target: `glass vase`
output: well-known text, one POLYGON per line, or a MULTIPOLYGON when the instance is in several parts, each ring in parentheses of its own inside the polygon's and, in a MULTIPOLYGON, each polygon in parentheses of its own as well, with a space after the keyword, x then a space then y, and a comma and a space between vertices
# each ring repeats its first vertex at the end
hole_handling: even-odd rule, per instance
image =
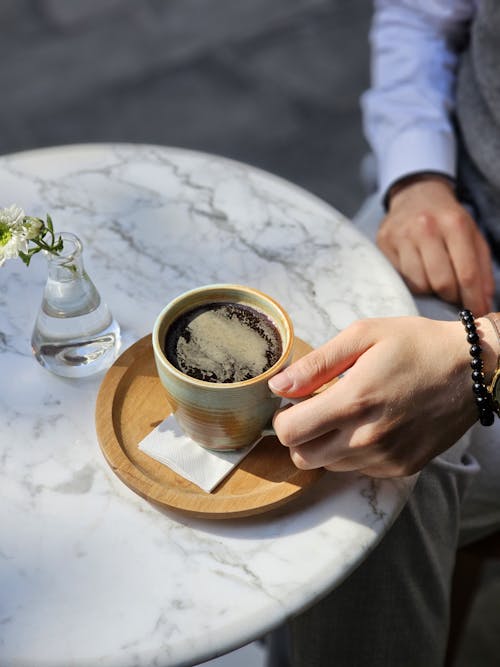
POLYGON ((43 296, 34 327, 31 340, 33 353, 40 364, 55 374, 66 377, 79 378, 91 375, 109 367, 116 357, 120 344, 120 328, 85 270, 82 255, 83 250, 82 243, 76 235, 64 231, 61 235, 64 246, 59 256, 44 252, 48 266, 48 275, 44 290, 43 296))

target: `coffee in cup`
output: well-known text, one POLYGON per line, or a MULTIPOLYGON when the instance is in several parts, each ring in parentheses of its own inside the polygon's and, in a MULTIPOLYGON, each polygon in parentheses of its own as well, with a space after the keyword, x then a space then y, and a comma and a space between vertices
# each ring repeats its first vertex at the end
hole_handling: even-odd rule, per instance
POLYGON ((187 435, 204 447, 217 450, 238 449, 254 442, 270 423, 273 414, 280 404, 280 399, 272 394, 267 385, 269 378, 280 371, 290 362, 293 347, 293 326, 287 313, 274 299, 252 288, 236 285, 208 285, 192 290, 176 298, 162 310, 155 323, 153 334, 153 346, 158 373, 178 423, 187 435))
POLYGON ((249 305, 241 303, 220 301, 199 306, 183 314, 174 321, 166 333, 164 345, 164 352, 169 362, 185 374, 203 381, 218 383, 231 383, 245 381, 262 374, 277 363, 282 353, 282 341, 277 327, 267 315, 249 305))

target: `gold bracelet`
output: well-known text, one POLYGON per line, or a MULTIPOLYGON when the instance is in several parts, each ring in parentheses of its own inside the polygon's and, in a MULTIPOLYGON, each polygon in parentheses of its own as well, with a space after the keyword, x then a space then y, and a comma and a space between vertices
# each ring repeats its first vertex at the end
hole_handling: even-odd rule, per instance
MULTIPOLYGON (((496 370, 494 371, 492 379, 490 383, 487 387, 488 392, 490 395, 495 412, 500 416, 500 352, 497 358, 496 370)), ((493 313, 488 313, 485 317, 490 321, 495 331, 500 350, 500 316, 493 313)))

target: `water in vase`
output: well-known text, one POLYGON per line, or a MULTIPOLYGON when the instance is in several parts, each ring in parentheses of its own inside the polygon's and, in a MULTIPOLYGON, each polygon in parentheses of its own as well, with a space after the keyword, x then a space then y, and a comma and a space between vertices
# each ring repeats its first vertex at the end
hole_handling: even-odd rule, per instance
POLYGON ((84 269, 81 254, 81 244, 78 238, 69 234, 63 234, 65 251, 63 256, 47 255, 48 267, 48 276, 32 336, 32 347, 34 355, 41 364, 55 374, 75 378, 87 376, 106 369, 113 363, 120 345, 120 327, 84 269))

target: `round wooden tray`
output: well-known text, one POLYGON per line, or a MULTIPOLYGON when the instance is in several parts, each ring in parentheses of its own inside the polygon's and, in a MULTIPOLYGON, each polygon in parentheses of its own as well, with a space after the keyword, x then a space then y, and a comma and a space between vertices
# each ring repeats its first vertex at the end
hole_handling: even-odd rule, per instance
MULTIPOLYGON (((96 429, 100 446, 109 465, 119 478, 131 489, 147 500, 166 508, 180 510, 199 517, 217 519, 240 517, 261 513, 277 507, 293 499, 323 474, 323 469, 307 471, 297 469, 291 461, 288 450, 280 444, 275 436, 265 437, 212 493, 206 492, 139 450, 138 443, 171 413, 171 409, 156 371, 150 334, 136 342, 120 356, 106 374, 99 390, 96 407, 96 429)), ((299 339, 296 343, 294 355, 295 360, 309 351, 311 347, 299 339)))

